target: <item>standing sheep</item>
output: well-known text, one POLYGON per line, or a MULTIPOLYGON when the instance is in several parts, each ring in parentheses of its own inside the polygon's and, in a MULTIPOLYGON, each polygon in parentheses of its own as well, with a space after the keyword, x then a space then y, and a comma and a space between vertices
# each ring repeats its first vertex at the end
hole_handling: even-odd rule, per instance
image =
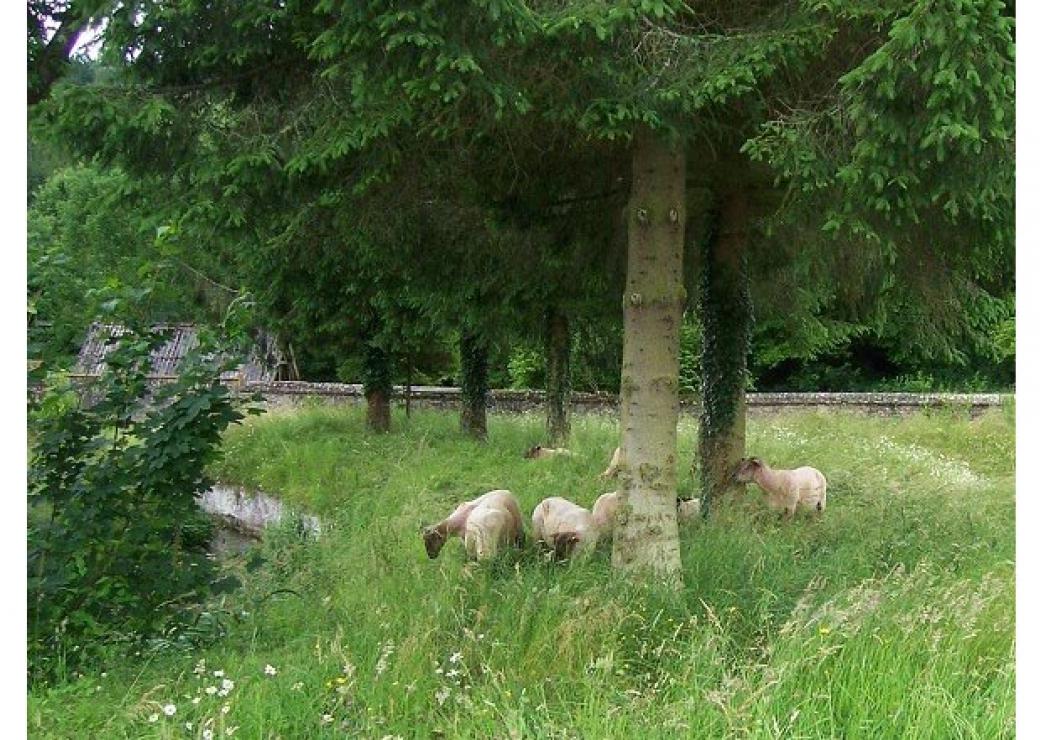
POLYGON ((826 506, 827 480, 818 469, 806 466, 791 470, 771 469, 761 458, 753 457, 741 461, 734 477, 736 481, 742 483, 755 482, 766 494, 766 502, 772 510, 782 510, 787 518, 791 518, 799 505, 822 513, 826 506))
POLYGON ((492 556, 502 547, 512 544, 522 548, 524 538, 522 517, 516 497, 508 490, 499 489, 488 492, 473 500, 462 503, 447 517, 438 523, 420 529, 429 559, 436 559, 445 542, 452 536, 458 536, 463 539, 468 556, 480 560, 492 556))

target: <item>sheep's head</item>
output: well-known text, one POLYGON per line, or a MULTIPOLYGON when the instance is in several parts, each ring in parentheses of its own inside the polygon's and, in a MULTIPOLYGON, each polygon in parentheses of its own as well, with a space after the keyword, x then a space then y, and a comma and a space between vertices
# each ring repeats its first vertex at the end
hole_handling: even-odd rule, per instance
POLYGON ((525 459, 532 459, 540 457, 540 454, 542 449, 542 445, 536 445, 528 449, 524 454, 525 459))
POLYGON ((756 472, 762 468, 763 464, 762 459, 755 457, 742 459, 738 466, 734 475, 734 481, 741 483, 753 482, 756 472))
POLYGON ((554 555, 556 560, 563 560, 569 558, 574 551, 580 540, 579 535, 575 532, 563 532, 556 535, 553 543, 554 555))
POLYGON ((445 542, 446 536, 433 526, 421 527, 421 532, 427 554, 430 559, 436 559, 445 542))

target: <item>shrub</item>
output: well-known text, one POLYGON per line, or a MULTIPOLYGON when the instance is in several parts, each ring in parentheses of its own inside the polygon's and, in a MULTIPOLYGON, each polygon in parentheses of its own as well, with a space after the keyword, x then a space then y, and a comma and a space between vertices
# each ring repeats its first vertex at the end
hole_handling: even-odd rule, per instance
POLYGON ((221 368, 214 342, 201 337, 200 345, 183 363, 177 381, 153 390, 146 379, 149 353, 164 341, 162 334, 136 331, 119 339, 107 357, 107 369, 91 392, 70 403, 68 382, 55 384, 30 411, 32 441, 29 474, 28 581, 28 651, 31 678, 56 678, 84 661, 93 649, 115 640, 134 641, 154 633, 177 618, 178 606, 203 595, 212 576, 212 565, 205 552, 205 522, 195 506, 195 495, 210 486, 203 470, 217 455, 222 431, 243 417, 243 409, 218 381, 221 368))

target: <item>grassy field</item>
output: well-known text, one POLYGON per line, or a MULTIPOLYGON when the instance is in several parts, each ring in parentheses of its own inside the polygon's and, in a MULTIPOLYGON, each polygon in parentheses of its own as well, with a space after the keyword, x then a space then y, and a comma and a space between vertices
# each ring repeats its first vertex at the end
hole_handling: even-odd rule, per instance
MULTIPOLYGON (((426 559, 417 528, 445 515, 457 501, 496 487, 514 490, 527 514, 542 497, 560 494, 587 505, 608 488, 596 481, 616 442, 616 423, 596 416, 575 419, 573 459, 524 461, 521 451, 542 438, 538 416, 492 416, 486 446, 459 438, 456 416, 430 412, 395 417, 392 435, 367 435, 360 409, 315 408, 263 416, 230 433, 216 477, 265 489, 322 516, 328 526, 321 541, 303 542, 287 527, 270 535, 262 546, 263 564, 229 561, 246 585, 211 605, 228 633, 200 649, 158 649, 112 660, 61 686, 33 688, 28 699, 29 732, 32 737, 214 737, 669 738, 993 738, 1014 736, 1014 421, 1011 409, 972 421, 952 410, 893 420, 849 414, 787 413, 749 421, 749 451, 779 466, 816 465, 830 480, 828 509, 822 518, 800 517, 786 524, 765 513, 758 490, 751 486, 745 503, 682 530, 683 590, 678 595, 629 584, 611 574, 607 549, 587 562, 557 567, 540 561, 531 550, 480 566, 465 563, 460 542, 450 542, 437 562, 426 559)), ((696 426, 686 418, 680 424, 681 460, 692 461, 696 426)), ((688 463, 681 471, 680 493, 694 492, 688 463)))

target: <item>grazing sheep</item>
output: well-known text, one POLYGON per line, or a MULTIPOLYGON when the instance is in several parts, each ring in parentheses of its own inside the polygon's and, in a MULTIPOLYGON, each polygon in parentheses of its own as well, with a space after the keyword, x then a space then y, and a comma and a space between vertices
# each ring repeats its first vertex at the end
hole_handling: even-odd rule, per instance
POLYGON ((814 468, 806 466, 791 470, 771 469, 761 458, 754 457, 742 460, 734 476, 735 480, 742 483, 755 482, 766 494, 767 503, 772 510, 782 509, 787 518, 791 518, 799 505, 822 513, 826 506, 826 479, 822 473, 814 468))
POLYGON ((561 560, 582 553, 593 552, 600 538, 612 534, 617 505, 617 492, 600 495, 591 511, 561 497, 545 498, 535 509, 532 515, 534 538, 552 549, 556 559, 561 560))
POLYGON ((572 452, 564 448, 550 448, 539 445, 535 445, 529 449, 524 453, 524 457, 528 459, 544 459, 559 456, 573 456, 572 452))
POLYGON ((614 451, 610 462, 606 470, 603 471, 598 477, 602 480, 613 478, 617 476, 619 470, 621 459, 621 448, 617 447, 614 451))
POLYGON ((499 489, 486 493, 475 499, 462 503, 447 517, 439 523, 420 528, 428 558, 436 559, 445 542, 452 536, 458 536, 463 539, 467 554, 479 560, 491 556, 501 547, 512 543, 519 547, 523 546, 524 537, 522 516, 516 498, 510 491, 499 489))

